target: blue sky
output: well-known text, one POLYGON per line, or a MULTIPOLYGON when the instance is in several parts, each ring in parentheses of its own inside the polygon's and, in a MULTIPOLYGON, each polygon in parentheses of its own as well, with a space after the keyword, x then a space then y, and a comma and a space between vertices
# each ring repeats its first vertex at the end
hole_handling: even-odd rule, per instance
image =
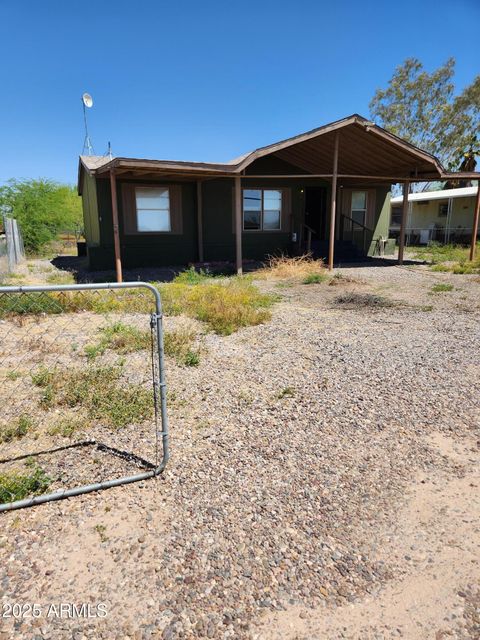
POLYGON ((66 0, 0 0, 0 53, 2 64, 0 183, 12 177, 44 177, 74 183, 84 135, 80 94, 88 90, 96 102, 89 112, 90 133, 96 153, 103 154, 110 139, 115 155, 151 158, 224 161, 255 148, 356 112, 368 116, 368 104, 376 88, 386 85, 395 67, 408 57, 418 57, 430 71, 453 55, 457 60, 456 84, 459 90, 480 73, 479 39, 480 2, 473 0, 403 0, 397 3, 386 0, 295 0, 244 0, 240 3, 224 1, 100 0, 94 2, 66 0))

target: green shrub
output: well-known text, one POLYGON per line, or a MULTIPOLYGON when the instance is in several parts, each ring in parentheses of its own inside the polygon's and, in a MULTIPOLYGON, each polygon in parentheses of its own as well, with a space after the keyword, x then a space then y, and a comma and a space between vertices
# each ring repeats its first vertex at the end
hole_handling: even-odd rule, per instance
POLYGON ((34 426, 34 422, 30 415, 23 414, 14 423, 3 426, 0 426, 0 442, 4 443, 24 437, 34 426))
POLYGON ((208 279, 196 285, 189 285, 176 282, 161 286, 161 291, 165 314, 176 315, 183 313, 206 323, 212 330, 221 335, 228 335, 242 327, 260 324, 268 320, 271 316, 269 309, 277 298, 269 294, 262 294, 253 284, 250 279, 245 277, 220 280, 214 280, 208 279))
POLYGON ((452 291, 454 287, 453 286, 452 284, 440 283, 436 283, 438 284, 433 285, 431 289, 431 292, 435 293, 442 292, 447 292, 452 291))
POLYGON ((116 351, 121 354, 125 354, 150 348, 151 344, 151 335, 149 331, 144 330, 140 330, 133 326, 125 324, 121 322, 116 322, 111 326, 101 329, 102 336, 99 342, 94 345, 87 345, 85 348, 85 353, 89 359, 93 359, 99 355, 102 355, 106 349, 111 349, 116 351))
MULTIPOLYGON (((136 384, 128 384, 120 380, 122 372, 121 367, 117 366, 109 367, 90 367, 80 370, 47 369, 42 368, 32 376, 33 383, 42 389, 41 405, 45 408, 50 408, 54 406, 63 406, 83 409, 91 423, 99 421, 110 427, 121 428, 135 422, 140 422, 150 417, 153 412, 153 393, 136 384)), ((88 420, 85 426, 89 425, 88 420)))
POLYGON ((190 267, 189 269, 184 271, 179 274, 174 278, 173 282, 179 284, 184 284, 193 285, 205 282, 207 280, 212 278, 212 276, 203 270, 196 271, 194 267, 190 267))
POLYGON ((75 416, 67 416, 60 419, 52 426, 48 430, 48 434, 53 436, 58 435, 65 437, 70 437, 87 426, 88 428, 88 421, 83 417, 77 415, 75 416))
POLYGON ((198 366, 200 359, 200 355, 198 351, 193 349, 193 344, 195 339, 195 335, 193 332, 186 329, 177 329, 179 330, 165 332, 164 337, 164 350, 166 355, 175 358, 179 364, 187 366, 198 366))
POLYGON ((29 473, 11 472, 0 474, 0 503, 7 503, 41 494, 45 492, 51 484, 51 480, 40 466, 33 466, 29 473))
POLYGON ((310 284, 316 284, 324 282, 327 278, 327 276, 323 273, 312 273, 314 274, 310 274, 303 279, 302 283, 307 285, 310 284))

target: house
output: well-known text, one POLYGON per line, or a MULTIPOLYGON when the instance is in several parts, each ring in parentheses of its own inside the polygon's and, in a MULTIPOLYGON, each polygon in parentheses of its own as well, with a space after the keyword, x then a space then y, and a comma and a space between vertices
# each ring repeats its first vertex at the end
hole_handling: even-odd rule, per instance
MULTIPOLYGON (((329 268, 333 267, 335 257, 343 260, 378 254, 394 247, 388 241, 390 217, 390 187, 392 183, 457 178, 479 178, 477 173, 448 174, 435 157, 404 141, 357 114, 256 150, 226 163, 216 163, 81 156, 79 162, 78 188, 83 204, 88 260, 91 269, 110 269, 115 265, 118 281, 122 279, 122 267, 178 265, 206 261, 232 261, 240 274, 244 259, 260 260, 271 254, 288 253, 297 254, 309 249, 328 261, 329 268)), ((399 260, 403 260, 403 246, 400 242, 399 260)))
MULTIPOLYGON (((478 190, 478 186, 467 187, 414 193, 410 193, 408 197, 409 207, 406 228, 406 242, 410 245, 426 244, 430 242, 466 244, 470 242, 472 234, 472 224, 478 190)), ((397 238, 400 232, 403 196, 391 198, 390 236, 397 238)))

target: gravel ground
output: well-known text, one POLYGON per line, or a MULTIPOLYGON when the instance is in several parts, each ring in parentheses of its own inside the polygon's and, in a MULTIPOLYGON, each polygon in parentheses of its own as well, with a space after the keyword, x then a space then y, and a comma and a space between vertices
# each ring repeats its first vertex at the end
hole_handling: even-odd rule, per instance
POLYGON ((161 480, 132 485, 1 516, 0 581, 4 603, 40 603, 40 618, 2 618, 0 638, 163 638, 394 638, 478 638, 479 523, 473 519, 478 498, 479 367, 479 283, 477 277, 432 273, 421 267, 389 267, 344 268, 338 286, 259 283, 281 295, 270 322, 223 338, 207 333, 200 367, 185 369, 168 362, 172 459, 161 480), (48 607, 50 603, 74 603, 107 604, 107 617, 55 617, 48 607), (399 303, 391 307, 359 308, 337 304, 336 297, 348 292, 379 294, 399 303), (439 282, 452 283, 454 290, 433 294, 430 287, 439 282), (412 602, 394 600, 401 590, 415 595, 412 602))

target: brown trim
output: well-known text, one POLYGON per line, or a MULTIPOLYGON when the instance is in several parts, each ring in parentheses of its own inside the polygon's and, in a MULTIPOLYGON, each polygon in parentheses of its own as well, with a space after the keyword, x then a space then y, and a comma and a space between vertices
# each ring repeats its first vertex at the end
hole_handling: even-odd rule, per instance
POLYGON ((242 232, 249 234, 259 234, 272 233, 276 234, 283 233, 289 233, 285 229, 288 220, 289 210, 288 206, 290 198, 290 189, 284 187, 266 186, 248 186, 242 185, 242 232), (243 207, 244 197, 244 190, 258 190, 262 192, 261 225, 261 229, 245 229, 244 224, 244 211, 243 207), (281 194, 280 229, 266 229, 263 227, 264 211, 264 191, 279 191, 281 194))
POLYGON ((475 257, 477 236, 478 232, 480 213, 480 182, 479 180, 475 204, 474 214, 472 228, 472 232, 470 252, 469 257, 470 261, 473 261, 475 257))
POLYGON ((121 184, 122 196, 123 232, 125 236, 159 236, 182 235, 183 231, 183 222, 181 192, 181 186, 177 184, 151 184, 126 182, 121 184), (137 230, 137 214, 135 192, 135 188, 167 188, 169 190, 170 210, 170 231, 155 231, 147 232, 137 230))
POLYGON ((115 171, 112 169, 110 172, 111 199, 112 203, 112 220, 114 240, 115 267, 116 271, 116 278, 118 283, 121 283, 123 279, 122 272, 121 251, 120 247, 119 230, 117 195, 115 171))
POLYGON ((334 257, 334 247, 336 231, 336 209, 337 187, 337 173, 339 149, 339 132, 337 131, 335 135, 334 147, 333 168, 332 176, 331 195, 330 222, 329 244, 328 263, 328 269, 333 271, 334 257))
POLYGON ((235 197, 235 204, 234 208, 235 214, 235 230, 236 264, 237 274, 241 275, 243 271, 242 266, 242 217, 243 219, 242 210, 242 199, 241 178, 236 176, 234 185, 235 197))

